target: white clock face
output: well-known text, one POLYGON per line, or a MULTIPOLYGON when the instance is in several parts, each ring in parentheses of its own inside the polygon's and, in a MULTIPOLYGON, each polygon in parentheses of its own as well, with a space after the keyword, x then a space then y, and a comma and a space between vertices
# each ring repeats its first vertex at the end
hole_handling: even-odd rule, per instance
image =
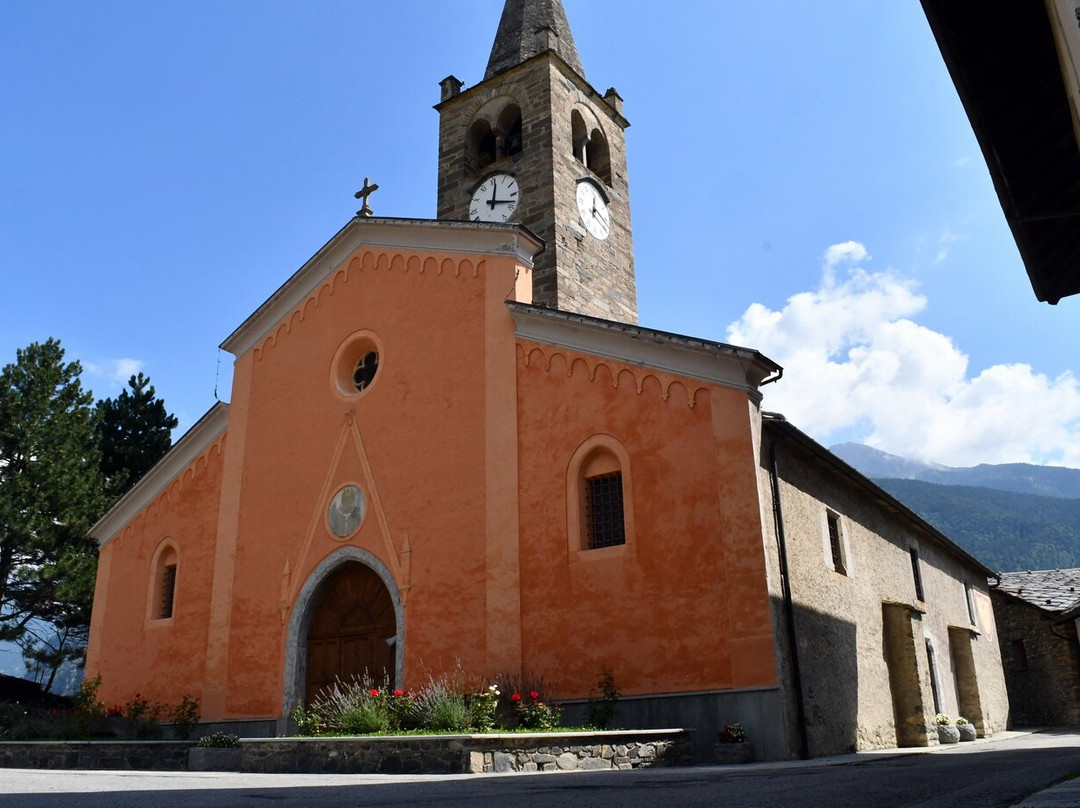
POLYGON ((519 201, 520 193, 518 182, 513 176, 506 174, 496 174, 486 179, 473 193, 470 206, 470 220, 500 223, 508 221, 515 211, 519 201))
POLYGON ((581 181, 577 187, 577 199, 580 216, 588 232, 598 239, 603 240, 610 234, 611 226, 610 212, 607 203, 598 188, 589 181, 581 181))

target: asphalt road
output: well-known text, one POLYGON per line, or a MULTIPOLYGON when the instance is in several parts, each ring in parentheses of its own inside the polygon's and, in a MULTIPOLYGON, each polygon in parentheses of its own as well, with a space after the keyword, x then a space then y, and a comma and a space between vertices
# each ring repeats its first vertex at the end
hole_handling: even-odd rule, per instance
MULTIPOLYGON (((864 754, 807 763, 571 774, 429 777, 63 772, 0 770, 0 808, 219 808, 280 806, 284 808, 357 808, 361 806, 438 806, 448 808, 491 806, 562 808, 714 807, 751 808, 785 806, 804 808, 907 808, 955 806, 966 808, 1009 808, 1035 792, 1080 771, 1080 733, 1041 733, 917 754, 864 754)), ((1071 805, 1080 807, 1080 787, 1071 805)))

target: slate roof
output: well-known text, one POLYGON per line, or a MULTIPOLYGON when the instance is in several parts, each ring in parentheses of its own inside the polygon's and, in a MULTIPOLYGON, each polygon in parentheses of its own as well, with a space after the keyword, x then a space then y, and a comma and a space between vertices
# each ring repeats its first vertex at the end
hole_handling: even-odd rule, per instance
POLYGON ((526 61, 546 50, 545 38, 537 34, 543 28, 550 28, 558 37, 554 49, 556 54, 581 77, 585 75, 563 5, 561 0, 506 0, 485 76, 485 80, 526 61))
POLYGON ((1055 613, 1063 613, 1080 604, 1080 568, 1002 573, 999 582, 994 588, 1045 611, 1055 613))

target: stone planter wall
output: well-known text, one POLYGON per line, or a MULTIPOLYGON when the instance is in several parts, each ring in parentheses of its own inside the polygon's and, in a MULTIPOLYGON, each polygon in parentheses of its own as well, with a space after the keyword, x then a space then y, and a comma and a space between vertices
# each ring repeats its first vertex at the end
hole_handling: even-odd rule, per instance
POLYGON ((239 763, 230 760, 227 769, 259 773, 454 773, 565 771, 642 768, 693 764, 691 734, 684 730, 649 730, 593 733, 513 734, 454 736, 406 736, 382 738, 305 738, 243 739, 239 750, 198 750, 194 742, 46 742, 0 743, 0 768, 159 770, 186 770, 189 765, 189 750, 194 753, 193 766, 222 766, 221 761, 201 762, 198 752, 230 751, 239 753, 239 763))
POLYGON ((0 743, 0 768, 120 770, 142 770, 177 771, 186 769, 188 750, 196 742, 108 741, 91 741, 81 742, 69 741, 65 742, 40 742, 0 743))
POLYGON ((298 738, 243 741, 243 771, 264 773, 283 772, 340 773, 453 773, 562 771, 641 768, 654 766, 691 765, 693 761, 690 733, 680 730, 594 733, 516 734, 455 736, 406 736, 394 738, 298 738))

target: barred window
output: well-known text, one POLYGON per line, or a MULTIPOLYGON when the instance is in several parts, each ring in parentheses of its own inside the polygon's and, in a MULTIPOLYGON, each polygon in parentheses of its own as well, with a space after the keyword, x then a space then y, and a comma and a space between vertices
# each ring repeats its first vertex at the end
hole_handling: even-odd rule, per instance
POLYGON ((152 562, 147 611, 149 620, 169 620, 174 616, 178 570, 178 555, 176 545, 170 540, 165 540, 158 549, 152 562))
POLYGON ((588 550, 625 544, 625 533, 623 499, 623 484, 621 470, 586 478, 585 502, 588 550))
POLYGON ((164 619, 171 618, 173 614, 175 591, 175 587, 177 568, 176 564, 170 564, 163 568, 162 575, 158 619, 164 619))

